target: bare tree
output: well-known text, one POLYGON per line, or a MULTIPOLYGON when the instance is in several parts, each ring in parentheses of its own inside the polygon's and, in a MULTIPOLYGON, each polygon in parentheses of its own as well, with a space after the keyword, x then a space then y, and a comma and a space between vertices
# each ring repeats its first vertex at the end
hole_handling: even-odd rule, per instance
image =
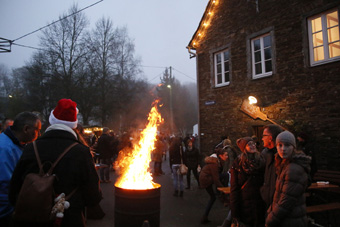
POLYGON ((9 99, 8 95, 10 94, 11 84, 10 85, 11 82, 9 78, 9 71, 5 65, 4 64, 0 64, 0 116, 1 118, 5 118, 8 114, 8 109, 9 99))
POLYGON ((103 125, 119 125, 119 129, 135 127, 143 120, 147 118, 147 112, 153 99, 149 92, 149 86, 145 81, 137 79, 141 71, 139 67, 140 63, 139 58, 135 57, 134 43, 129 37, 126 27, 120 28, 114 28, 110 19, 101 18, 92 31, 85 31, 88 24, 86 16, 78 12, 77 6, 73 6, 66 15, 73 15, 68 17, 64 14, 61 21, 52 25, 45 30, 40 42, 42 49, 35 53, 27 65, 14 71, 13 76, 8 82, 12 90, 16 92, 18 99, 21 103, 16 106, 38 111, 47 119, 52 108, 60 98, 71 98, 76 101, 84 124, 89 124, 93 122, 99 122, 103 125))
POLYGON ((60 19, 65 18, 58 23, 56 23, 50 26, 44 31, 44 35, 42 36, 40 46, 44 49, 48 49, 45 52, 45 56, 50 66, 51 74, 54 78, 53 79, 55 85, 53 90, 55 95, 52 98, 58 99, 62 97, 72 97, 75 90, 74 88, 78 81, 76 77, 77 75, 77 70, 83 65, 86 51, 82 37, 84 30, 88 24, 88 20, 82 12, 77 13, 78 7, 74 4, 70 9, 68 13, 60 17, 60 19), (66 18, 67 14, 72 16, 66 18))
POLYGON ((126 28, 116 28, 114 29, 112 21, 103 17, 103 18, 98 21, 94 30, 88 34, 86 41, 89 49, 88 61, 87 62, 92 73, 97 75, 97 79, 96 83, 98 96, 98 106, 97 113, 103 126, 111 121, 119 119, 132 97, 135 93, 133 92, 134 76, 139 73, 138 66, 139 62, 134 56, 134 43, 129 39, 126 28))

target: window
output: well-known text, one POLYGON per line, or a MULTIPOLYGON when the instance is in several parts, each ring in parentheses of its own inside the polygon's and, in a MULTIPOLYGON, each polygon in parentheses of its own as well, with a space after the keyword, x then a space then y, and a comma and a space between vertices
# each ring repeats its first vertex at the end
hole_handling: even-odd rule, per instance
POLYGON ((230 81, 230 74, 229 63, 230 65, 229 58, 230 58, 229 54, 229 50, 225 50, 227 51, 224 51, 214 54, 214 60, 215 80, 215 86, 220 86, 229 85, 230 81))
POLYGON ((334 61, 335 60, 340 60, 340 52, 339 13, 338 9, 333 9, 333 10, 322 13, 309 18, 308 21, 309 46, 310 50, 310 59, 311 65, 316 65, 334 61))
POLYGON ((271 36, 270 34, 266 34, 264 35, 251 40, 252 58, 252 75, 253 79, 261 78, 263 77, 272 75, 272 45, 271 36))

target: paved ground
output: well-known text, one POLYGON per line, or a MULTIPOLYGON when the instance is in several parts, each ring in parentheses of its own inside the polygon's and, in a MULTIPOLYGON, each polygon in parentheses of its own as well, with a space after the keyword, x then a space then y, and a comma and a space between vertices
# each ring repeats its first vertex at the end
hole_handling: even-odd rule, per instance
MULTIPOLYGON (((209 197, 206 191, 197 187, 197 183, 195 179, 191 181, 194 186, 193 190, 185 190, 184 197, 182 198, 173 196, 173 190, 172 179, 170 171, 168 159, 167 161, 163 161, 163 169, 165 175, 155 177, 154 182, 161 184, 161 192, 160 227, 196 227, 205 226, 209 227, 221 225, 228 212, 228 208, 224 207, 221 201, 217 199, 209 215, 210 223, 204 225, 200 224, 200 219, 204 212, 205 207, 209 199, 209 197)), ((114 226, 114 183, 115 175, 112 171, 111 176, 113 181, 110 183, 101 184, 104 199, 101 202, 101 206, 106 214, 102 220, 87 220, 87 227, 98 227, 96 226, 105 227, 114 226)), ((185 184, 186 186, 186 180, 184 177, 185 184)))

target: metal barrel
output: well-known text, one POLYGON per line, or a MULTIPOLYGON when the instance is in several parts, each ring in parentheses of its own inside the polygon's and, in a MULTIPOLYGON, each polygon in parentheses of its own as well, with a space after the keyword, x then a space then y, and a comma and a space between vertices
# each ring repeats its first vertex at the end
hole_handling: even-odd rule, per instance
POLYGON ((150 227, 160 227, 160 191, 161 187, 160 186, 152 189, 140 189, 142 190, 128 189, 120 188, 115 186, 115 227, 141 227, 145 221, 148 221, 150 227))

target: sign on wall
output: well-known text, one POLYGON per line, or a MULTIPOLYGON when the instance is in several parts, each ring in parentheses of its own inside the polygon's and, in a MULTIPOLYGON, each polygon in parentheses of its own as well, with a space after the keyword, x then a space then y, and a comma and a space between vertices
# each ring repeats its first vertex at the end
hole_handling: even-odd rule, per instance
MULTIPOLYGON (((241 106, 240 110, 248 115, 254 119, 256 119, 258 118, 264 121, 268 121, 267 120, 274 124, 278 125, 280 124, 278 124, 272 120, 268 118, 266 114, 260 111, 260 108, 257 106, 250 104, 248 100, 244 100, 241 106)), ((285 127, 280 126, 283 128, 285 127)))

